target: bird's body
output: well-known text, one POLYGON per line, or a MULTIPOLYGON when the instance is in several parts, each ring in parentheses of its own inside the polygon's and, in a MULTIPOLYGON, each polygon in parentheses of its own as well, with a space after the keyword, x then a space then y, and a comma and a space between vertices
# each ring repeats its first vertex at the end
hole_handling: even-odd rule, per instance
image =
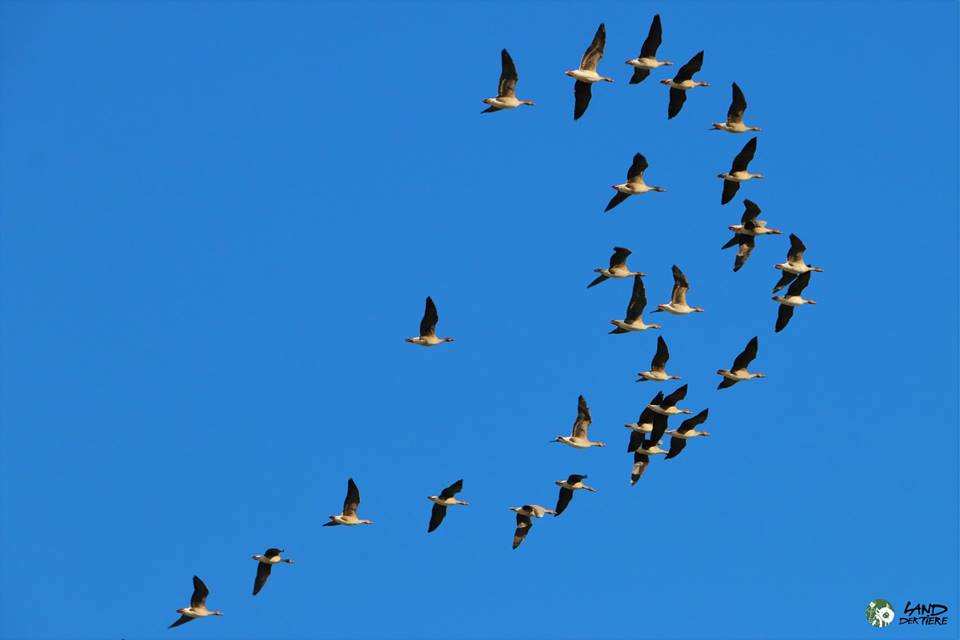
POLYGON ((434 531, 442 522, 446 514, 447 508, 451 506, 467 506, 469 502, 456 498, 456 494, 462 490, 463 480, 461 479, 442 490, 440 494, 428 496, 428 500, 434 503, 431 513, 431 517, 428 527, 428 533, 434 531))
POLYGON ((672 270, 674 281, 670 302, 658 305, 656 312, 665 312, 675 315, 687 315, 693 313, 704 312, 701 307, 690 306, 686 300, 687 291, 689 290, 689 283, 685 275, 677 265, 673 265, 672 270))
POLYGON ((640 273, 634 276, 634 283, 631 294, 623 320, 611 320, 610 322, 615 328, 608 333, 612 334, 620 334, 661 328, 660 324, 646 324, 643 319, 643 312, 647 303, 645 287, 640 273))
POLYGON ((802 297, 802 291, 809 283, 811 271, 808 271, 799 275, 790 285, 785 296, 775 295, 771 298, 780 304, 778 311, 778 315, 775 327, 775 332, 780 332, 786 327, 792 317, 795 308, 806 305, 815 305, 816 301, 802 297))
POLYGON ((702 437, 707 437, 711 434, 705 430, 699 431, 694 427, 705 422, 708 416, 708 409, 705 409, 696 415, 683 421, 677 430, 672 430, 665 432, 671 436, 670 448, 664 459, 670 459, 677 456, 685 447, 687 440, 702 437))
POLYGON ((764 378, 766 374, 748 371, 747 368, 752 361, 756 358, 758 351, 758 339, 755 335, 747 344, 745 348, 735 359, 730 369, 719 369, 716 373, 724 378, 718 386, 718 390, 730 387, 740 382, 755 379, 764 378))
POLYGON ((656 14, 652 21, 646 38, 637 57, 627 60, 626 63, 635 69, 629 83, 637 84, 643 81, 649 75, 650 71, 660 67, 672 65, 672 61, 664 60, 658 60, 656 56, 659 47, 662 41, 662 27, 659 14, 656 14))
POLYGON ((517 98, 515 92, 518 76, 516 68, 512 59, 507 50, 503 48, 501 55, 502 70, 498 85, 498 91, 497 96, 484 99, 483 102, 490 106, 482 113, 488 113, 506 109, 513 109, 523 105, 534 106, 534 101, 517 98))
POLYGON ((738 225, 729 225, 729 229, 734 232, 734 236, 720 248, 725 249, 738 245, 738 250, 734 263, 733 272, 738 271, 745 263, 754 249, 756 237, 762 235, 780 235, 780 230, 766 227, 766 221, 756 219, 762 210, 752 200, 744 199, 745 210, 738 225))
POLYGON ((645 157, 640 153, 636 153, 628 170, 626 182, 610 186, 617 192, 611 199, 605 209, 605 213, 610 211, 632 195, 639 195, 650 192, 663 192, 667 190, 660 186, 647 185, 644 180, 644 172, 649 166, 645 157))
POLYGON ((781 278, 775 285, 773 289, 774 293, 795 280, 797 276, 807 273, 824 271, 820 267, 806 264, 804 259, 804 255, 806 248, 804 244, 794 233, 789 236, 791 244, 790 249, 788 250, 786 262, 775 265, 775 268, 782 272, 781 278))
POLYGON ((664 397, 660 403, 651 402, 646 407, 658 414, 668 416, 693 413, 690 409, 682 408, 678 408, 675 404, 685 398, 687 391, 687 385, 684 384, 672 393, 664 397))
POLYGON ((360 494, 357 486, 352 478, 348 478, 347 491, 343 506, 342 513, 329 516, 329 521, 322 526, 332 526, 341 525, 352 526, 373 524, 373 520, 362 519, 357 516, 357 512, 360 502, 360 494))
POLYGON ((572 498, 574 490, 583 490, 594 493, 598 490, 585 484, 583 480, 588 477, 585 475, 571 474, 567 479, 554 481, 559 488, 558 500, 555 509, 555 515, 558 516, 563 513, 572 498))
POLYGON ((282 557, 283 550, 276 548, 268 548, 264 554, 256 554, 251 557, 258 562, 253 591, 253 595, 257 595, 265 584, 271 573, 272 566, 279 563, 294 564, 293 560, 282 557))
POLYGON ((699 72, 703 62, 704 52, 700 51, 685 64, 679 68, 675 76, 671 79, 662 79, 661 83, 670 87, 668 110, 668 119, 674 118, 681 110, 686 99, 686 92, 696 87, 708 87, 708 83, 691 79, 694 73, 699 72))
POLYGON ((628 256, 632 253, 631 250, 623 247, 614 247, 614 251, 609 261, 609 266, 606 268, 595 268, 594 272, 600 274, 586 286, 591 288, 611 278, 619 279, 634 276, 644 276, 644 273, 631 271, 626 262, 628 256))
POLYGON ((570 436, 559 435, 551 442, 558 442, 577 449, 587 449, 593 447, 604 447, 606 443, 599 441, 593 441, 589 439, 589 428, 592 422, 591 415, 584 396, 580 395, 578 399, 578 412, 570 436))
POLYGON ((651 361, 650 370, 646 371, 642 371, 638 373, 639 379, 636 381, 655 381, 659 382, 680 379, 680 377, 666 372, 665 368, 666 364, 669 359, 669 351, 665 341, 662 336, 658 336, 657 345, 657 349, 654 356, 651 361))
POLYGON ((168 628, 176 627, 198 618, 223 615, 221 611, 208 609, 206 605, 206 599, 209 594, 207 587, 199 577, 193 575, 193 583, 194 589, 191 597, 190 606, 178 609, 176 612, 180 614, 180 618, 173 622, 168 628))
POLYGON ((719 123, 713 123, 712 128, 715 130, 720 130, 732 133, 744 133, 750 131, 762 131, 758 126, 746 125, 743 121, 743 116, 747 106, 746 100, 740 87, 734 82, 732 85, 732 99, 725 122, 719 123))
POLYGON ((738 191, 740 183, 756 179, 763 179, 765 175, 758 173, 753 173, 748 170, 749 164, 754 157, 757 145, 757 138, 753 136, 744 146, 734 159, 729 171, 718 174, 718 178, 723 179, 723 187, 721 199, 721 204, 727 204, 738 191))
MULTIPOLYGON (((658 419, 658 414, 647 406, 643 410, 635 423, 627 423, 623 426, 631 431, 631 440, 628 446, 628 452, 632 452, 637 448, 639 441, 635 439, 634 433, 640 434, 651 433, 654 429, 654 421, 658 419)), ((659 405, 663 400, 664 394, 660 390, 649 403, 659 405)))
POLYGON ((578 68, 565 71, 566 75, 575 79, 574 90, 575 97, 574 114, 574 120, 579 119, 585 112, 592 98, 592 92, 591 85, 598 82, 613 82, 613 78, 605 77, 598 73, 597 66, 604 53, 606 32, 604 24, 600 24, 591 43, 584 53, 578 68))
POLYGON ((406 342, 426 347, 432 347, 441 344, 454 342, 454 339, 449 337, 438 337, 436 334, 436 325, 439 319, 437 309, 431 297, 427 296, 425 304, 425 309, 424 314, 421 320, 419 335, 411 338, 407 338, 406 342))

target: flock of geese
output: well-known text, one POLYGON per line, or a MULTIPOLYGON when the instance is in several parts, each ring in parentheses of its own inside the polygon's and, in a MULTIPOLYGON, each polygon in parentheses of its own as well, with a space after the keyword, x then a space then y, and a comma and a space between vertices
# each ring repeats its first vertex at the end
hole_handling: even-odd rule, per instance
MULTIPOLYGON (((686 383, 668 394, 658 391, 641 412, 636 422, 625 424, 630 433, 626 452, 634 454, 629 483, 636 484, 656 455, 668 460, 680 455, 689 440, 710 436, 710 432, 698 428, 708 420, 709 408, 693 414, 693 410, 677 406, 687 395, 686 383), (668 429, 669 417, 690 414, 676 429, 668 429), (669 448, 660 447, 663 436, 670 436, 669 448)), ((804 261, 806 246, 792 233, 786 261, 774 266, 781 274, 773 289, 773 299, 779 305, 774 332, 785 329, 797 307, 817 304, 802 295, 813 273, 823 270, 804 261), (777 295, 786 286, 785 295, 777 295)), ((632 291, 623 320, 612 319, 610 335, 661 329, 661 324, 646 323, 642 317, 648 303, 642 273, 628 268, 629 249, 615 246, 607 267, 595 268, 596 277, 587 285, 588 290, 611 279, 633 278, 632 291)), ((574 79, 574 121, 584 116, 592 97, 592 84, 615 81, 597 72, 604 52, 607 31, 602 23, 577 67, 564 73, 574 79)), ((517 516, 512 548, 519 547, 531 530, 534 521, 547 515, 560 516, 568 507, 576 491, 597 492, 585 482, 587 475, 572 474, 554 482, 560 490, 554 509, 531 503, 509 508, 517 516)), ((740 223, 728 227, 734 235, 721 249, 738 248, 732 271, 739 271, 749 259, 758 236, 782 234, 758 218, 762 209, 747 198, 740 223)), ((703 66, 704 52, 700 51, 678 69, 673 78, 659 81, 669 87, 668 120, 680 114, 689 90, 710 85, 693 77, 703 66)), ((496 96, 484 99, 486 113, 535 105, 533 100, 516 98, 517 69, 507 49, 501 51, 502 69, 496 96)), ((638 56, 625 62, 634 69, 629 84, 642 83, 654 70, 674 63, 656 58, 662 39, 661 16, 655 15, 638 56)), ((752 137, 735 157, 729 170, 717 175, 723 182, 721 205, 731 202, 742 183, 765 176, 748 170, 757 150, 757 137, 752 137)), ((609 212, 632 196, 666 191, 665 187, 646 184, 643 176, 649 166, 644 154, 636 153, 628 170, 625 182, 611 185, 615 193, 604 210, 609 212)), ((759 337, 753 336, 727 369, 718 369, 718 391, 766 376, 748 368, 758 354, 759 337)), ((583 395, 578 397, 577 414, 569 435, 558 435, 552 441, 580 450, 606 446, 604 442, 590 439, 591 412, 583 395)), ((670 298, 651 312, 678 315, 702 313, 705 309, 687 304, 689 281, 678 265, 672 265, 673 287, 670 298)), ((433 503, 427 528, 428 533, 439 529, 450 507, 469 505, 457 497, 464 487, 462 478, 426 499, 433 503)), ((454 338, 437 336, 436 329, 440 317, 433 299, 427 296, 418 334, 405 341, 426 348, 454 342, 454 338)), ((733 82, 731 103, 724 122, 713 123, 711 129, 734 133, 759 132, 761 128, 742 122, 747 105, 742 89, 733 82)), ((359 517, 360 490, 350 477, 341 512, 330 516, 324 527, 371 525, 374 521, 359 517)), ((180 615, 171 628, 199 618, 223 615, 221 611, 206 608, 208 590, 201 578, 194 576, 190 606, 176 610, 180 615)), ((649 370, 638 372, 637 382, 663 383, 681 379, 666 369, 670 354, 666 341, 661 334, 649 370)), ((272 548, 251 557, 258 563, 252 593, 256 596, 264 587, 275 564, 294 564, 279 548, 272 548)))

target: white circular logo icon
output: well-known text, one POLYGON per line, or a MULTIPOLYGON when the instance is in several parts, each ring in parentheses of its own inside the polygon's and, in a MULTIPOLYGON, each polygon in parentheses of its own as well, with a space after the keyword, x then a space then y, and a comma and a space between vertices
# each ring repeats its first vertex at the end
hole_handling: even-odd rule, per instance
POLYGON ((876 627, 885 627, 891 624, 895 617, 895 613, 890 602, 884 599, 875 599, 869 603, 866 609, 866 619, 869 624, 876 627))

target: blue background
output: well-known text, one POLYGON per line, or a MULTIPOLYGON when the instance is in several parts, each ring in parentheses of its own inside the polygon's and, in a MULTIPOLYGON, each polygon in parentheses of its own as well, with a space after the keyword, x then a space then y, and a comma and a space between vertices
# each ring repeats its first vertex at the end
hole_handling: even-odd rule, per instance
POLYGON ((6 638, 297 638, 954 637, 957 633, 957 186, 957 5, 953 3, 695 3, 487 4, 7 3, 0 4, 2 275, 2 560, 0 634, 6 638), (624 280, 584 289, 615 244, 633 248, 630 265, 646 272, 650 307, 669 298, 671 263, 683 266, 704 315, 662 318, 673 370, 691 385, 686 406, 710 409, 711 439, 693 442, 679 459, 655 462, 637 487, 629 487, 625 428, 657 388, 632 382, 654 353, 656 332, 609 337, 609 319, 622 317, 630 289, 624 280), (769 223, 805 240, 809 262, 825 266, 806 292, 820 304, 799 310, 786 331, 776 335, 770 290, 788 245, 786 237, 762 238, 746 267, 734 275, 726 227, 740 219, 743 196, 756 200, 769 223), (633 87, 624 60, 636 55, 656 10, 665 25, 660 55, 680 63, 705 48, 704 89, 693 90, 680 116, 667 122, 664 71, 633 87), (764 127, 753 169, 767 174, 720 208, 720 173, 749 137, 706 131, 726 114, 733 80, 750 102, 746 120, 764 127), (578 494, 562 518, 539 520, 522 548, 510 551, 514 504, 555 501, 554 479, 585 472, 600 494, 578 494), (865 625, 864 608, 871 599, 946 602, 953 617, 948 627, 875 630, 865 625), (572 82, 562 72, 575 66, 601 20, 609 33, 601 70, 618 81, 597 86, 585 118, 572 122, 572 82), (481 99, 495 93, 501 47, 508 47, 520 72, 519 93, 537 106, 480 117, 481 99), (601 212, 637 150, 649 158, 648 181, 668 189, 601 212), (579 392, 587 396, 604 449, 579 451, 546 443, 571 427, 579 392), (188 600, 192 573, 204 577, 225 617, 165 631, 188 600), (770 377, 719 393, 717 375, 755 334, 761 342, 754 368, 770 377), (462 476, 471 506, 451 512, 439 531, 427 536, 428 496, 462 476), (320 529, 328 514, 339 512, 348 475, 357 479, 372 527, 320 529), (428 293, 440 306, 440 333, 458 341, 430 351, 410 346, 428 293), (298 564, 279 567, 260 596, 251 598, 255 553, 280 545, 298 564))

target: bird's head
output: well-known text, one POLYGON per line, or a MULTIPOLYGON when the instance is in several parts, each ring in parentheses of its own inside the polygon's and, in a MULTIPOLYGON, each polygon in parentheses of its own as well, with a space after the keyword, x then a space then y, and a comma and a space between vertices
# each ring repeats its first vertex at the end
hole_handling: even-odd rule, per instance
POLYGON ((661 78, 660 83, 666 85, 670 85, 671 83, 671 79, 662 79, 661 78))
POLYGON ((444 339, 443 337, 443 342, 448 343, 452 343, 454 342, 454 338, 450 337, 445 337, 444 339))
POLYGON ((704 312, 704 309, 700 307, 694 307, 691 309, 695 312, 700 313, 704 312))
POLYGON ((525 99, 526 100, 521 100, 520 103, 522 105, 531 106, 535 106, 535 102, 533 100, 529 100, 525 99))

